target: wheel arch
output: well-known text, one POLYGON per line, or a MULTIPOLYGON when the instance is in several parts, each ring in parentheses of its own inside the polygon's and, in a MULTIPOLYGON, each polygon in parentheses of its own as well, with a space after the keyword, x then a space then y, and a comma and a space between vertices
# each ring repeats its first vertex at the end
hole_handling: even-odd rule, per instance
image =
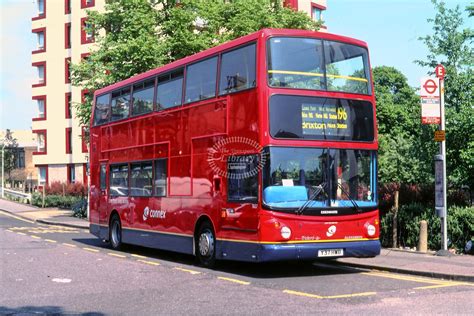
POLYGON ((119 214, 117 210, 115 209, 113 209, 110 214, 109 216, 108 223, 108 227, 110 228, 111 221, 114 216, 116 215, 118 218, 121 224, 121 219, 119 214))
POLYGON ((216 234, 216 229, 214 223, 209 215, 205 214, 201 214, 198 218, 194 226, 193 237, 193 255, 196 255, 196 242, 197 238, 198 230, 200 226, 203 222, 209 222, 213 230, 215 236, 216 234))

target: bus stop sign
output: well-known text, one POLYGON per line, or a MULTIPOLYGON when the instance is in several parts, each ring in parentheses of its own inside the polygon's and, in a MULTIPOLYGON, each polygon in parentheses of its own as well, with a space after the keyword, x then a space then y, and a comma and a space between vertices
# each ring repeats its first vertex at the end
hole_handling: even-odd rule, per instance
POLYGON ((444 66, 442 64, 438 64, 435 69, 435 73, 437 78, 442 79, 443 79, 446 73, 444 66))
POLYGON ((421 87, 420 92, 421 104, 422 124, 440 124, 440 92, 439 94, 440 81, 438 78, 432 77, 425 77, 421 79, 421 87))

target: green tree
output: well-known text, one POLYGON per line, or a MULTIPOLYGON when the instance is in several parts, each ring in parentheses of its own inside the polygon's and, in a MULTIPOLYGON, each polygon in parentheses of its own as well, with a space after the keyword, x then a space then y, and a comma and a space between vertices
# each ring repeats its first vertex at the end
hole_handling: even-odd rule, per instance
POLYGON ((432 140, 433 127, 421 125, 420 101, 413 88, 408 85, 407 78, 395 68, 386 66, 381 66, 373 68, 374 85, 377 104, 377 117, 379 136, 379 154, 380 160, 379 177, 381 183, 429 183, 432 179, 432 159, 437 147, 432 140))
MULTIPOLYGON (((448 8, 443 1, 432 0, 437 11, 434 18, 428 20, 433 26, 433 33, 419 39, 427 46, 429 52, 425 59, 414 61, 419 65, 430 68, 430 74, 432 74, 437 64, 443 64, 446 69, 445 86, 446 121, 447 169, 450 184, 459 187, 463 185, 468 185, 472 191, 474 187, 474 136, 474 105, 474 49, 472 44, 474 37, 473 29, 464 27, 463 13, 460 7, 448 8)), ((470 5, 467 10, 471 16, 473 11, 470 5)))
MULTIPOLYGON (((280 1, 274 0, 186 0, 182 1, 162 0, 107 0, 104 13, 88 11, 89 31, 94 33, 98 49, 92 52, 87 60, 72 66, 72 81, 74 85, 84 88, 91 92, 119 81, 236 38, 259 30, 266 27, 277 28, 287 28, 317 30, 321 22, 315 22, 307 15, 282 6, 280 1)), ((82 125, 88 125, 91 113, 91 99, 89 95, 82 104, 76 104, 77 115, 82 125)))
POLYGON ((394 206, 391 211, 393 215, 392 220, 392 246, 397 248, 398 238, 398 218, 399 190, 402 184, 425 183, 432 181, 432 157, 436 149, 431 137, 433 127, 421 125, 420 101, 413 88, 408 85, 407 78, 395 68, 386 66, 381 66, 373 69, 374 84, 377 106, 377 117, 379 136, 379 179, 382 184, 396 184, 393 186, 394 206))
POLYGON ((6 129, 6 132, 0 146, 5 148, 2 152, 4 156, 4 164, 3 169, 4 167, 4 173, 6 173, 7 177, 5 178, 11 179, 10 174, 13 169, 15 169, 15 155, 16 149, 18 145, 16 137, 15 139, 12 132, 8 129, 6 129))

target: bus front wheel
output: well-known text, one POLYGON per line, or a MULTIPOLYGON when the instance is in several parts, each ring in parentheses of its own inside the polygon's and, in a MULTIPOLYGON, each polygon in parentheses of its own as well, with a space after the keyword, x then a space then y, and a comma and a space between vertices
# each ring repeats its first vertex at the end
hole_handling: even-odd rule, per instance
POLYGON ((200 225, 197 236, 196 241, 196 255, 198 260, 200 264, 206 267, 211 268, 215 265, 215 254, 216 250, 215 249, 216 241, 214 232, 212 227, 209 222, 205 221, 200 225))
POLYGON ((112 249, 118 250, 121 248, 122 242, 122 236, 121 225, 119 217, 115 214, 112 218, 110 222, 109 233, 109 237, 110 245, 112 249))

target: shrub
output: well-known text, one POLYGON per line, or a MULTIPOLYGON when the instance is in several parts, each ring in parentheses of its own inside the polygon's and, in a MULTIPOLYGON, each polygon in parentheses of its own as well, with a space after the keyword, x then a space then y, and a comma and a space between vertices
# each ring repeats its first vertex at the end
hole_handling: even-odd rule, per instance
MULTIPOLYGON (((411 203, 411 204, 400 206, 398 214, 398 231, 399 245, 405 247, 416 247, 418 242, 419 234, 419 222, 425 219, 428 223, 428 248, 436 250, 441 248, 441 242, 440 229, 441 225, 440 218, 435 215, 434 207, 427 207, 420 203, 411 203)), ((448 238, 451 242, 451 246, 459 250, 463 250, 465 245, 474 235, 474 207, 462 207, 454 206, 449 208, 448 213, 448 238)), ((381 242, 384 247, 391 247, 392 243, 392 222, 393 214, 389 212, 381 217, 381 234, 380 238, 381 242)))
POLYGON ((46 194, 49 195, 60 195, 67 196, 65 195, 74 196, 86 196, 87 194, 87 187, 82 184, 81 182, 70 183, 55 181, 50 183, 50 184, 46 186, 46 194))
MULTIPOLYGON (((68 209, 72 209, 73 206, 85 198, 79 196, 57 195, 45 195, 45 203, 44 207, 56 207, 68 209)), ((42 205, 42 195, 38 193, 34 193, 32 197, 32 204, 41 207, 42 205)))
MULTIPOLYGON (((407 205, 415 203, 419 203, 427 207, 433 207, 434 198, 435 196, 434 185, 422 184, 405 184, 388 183, 380 185, 379 189, 379 208, 383 216, 394 206, 394 194, 397 189, 399 189, 399 205, 407 205)), ((448 205, 465 206, 471 205, 469 194, 462 190, 453 188, 448 190, 448 205)))
POLYGON ((86 218, 87 216, 87 200, 83 199, 82 199, 76 203, 72 206, 72 209, 74 212, 73 216, 75 217, 82 218, 86 218))

